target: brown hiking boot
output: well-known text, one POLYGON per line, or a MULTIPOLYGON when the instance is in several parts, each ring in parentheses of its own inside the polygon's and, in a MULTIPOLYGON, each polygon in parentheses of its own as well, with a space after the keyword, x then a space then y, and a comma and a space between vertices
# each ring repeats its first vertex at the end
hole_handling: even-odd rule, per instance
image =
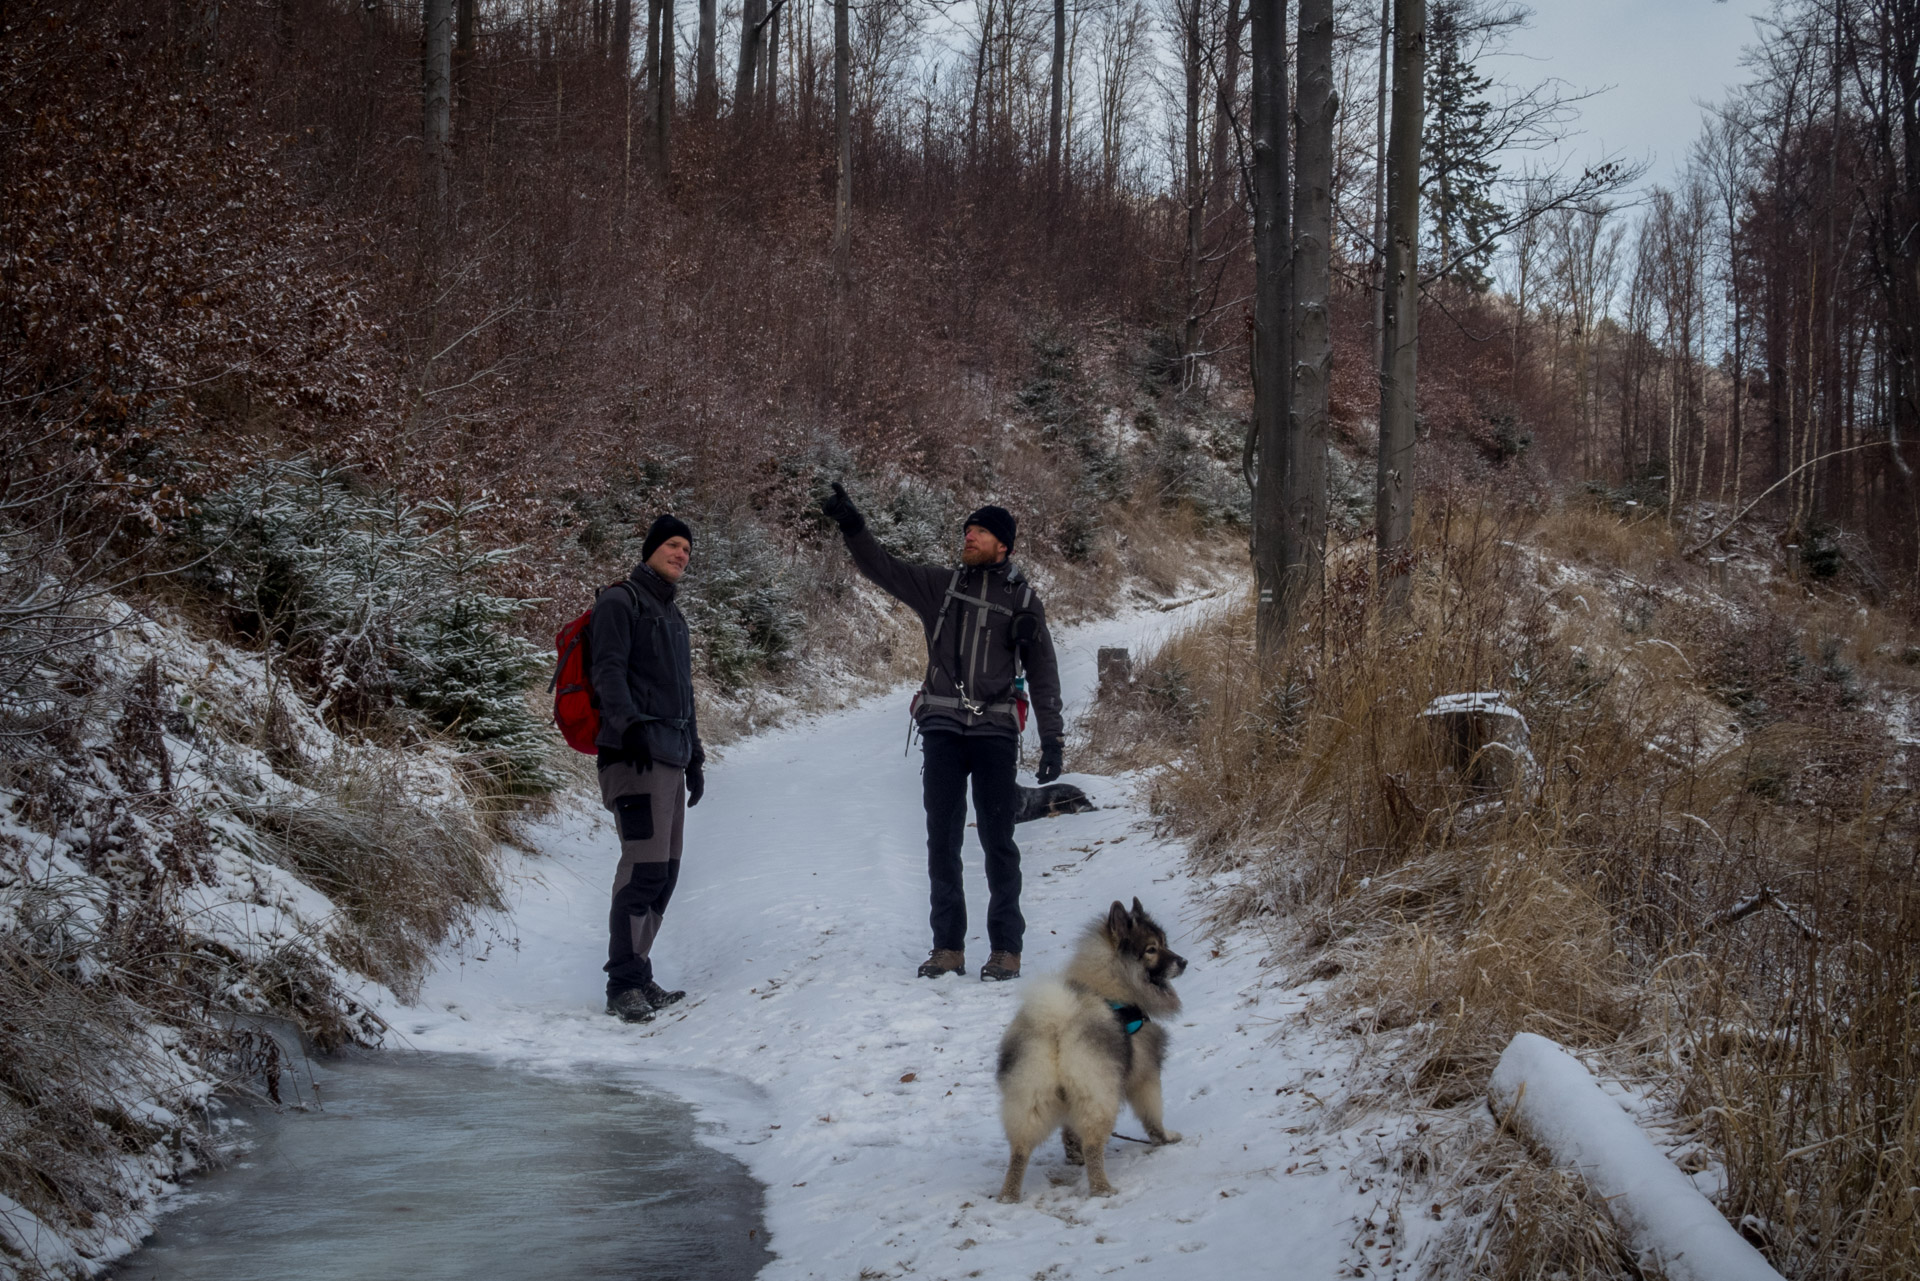
POLYGON ((932 950, 928 960, 921 964, 917 972, 919 977, 936 978, 949 973, 964 974, 966 967, 963 951, 937 948, 932 950))
POLYGON ((1020 954, 1012 952, 994 951, 980 972, 981 981, 1004 981, 1020 977, 1020 954))

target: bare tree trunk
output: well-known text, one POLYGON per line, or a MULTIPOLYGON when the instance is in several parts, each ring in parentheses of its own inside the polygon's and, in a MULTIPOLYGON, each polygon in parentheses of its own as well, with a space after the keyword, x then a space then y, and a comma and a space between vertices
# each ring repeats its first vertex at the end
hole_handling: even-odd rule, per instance
POLYGON ((1048 147, 1045 178, 1050 228, 1057 209, 1059 188, 1066 45, 1066 0, 1053 0, 1053 39, 1050 76, 1050 106, 1048 147))
POLYGON ((836 283, 842 289, 846 288, 850 273, 850 230, 852 179, 851 172, 851 121, 849 0, 834 0, 835 32, 835 60, 834 75, 836 154, 836 187, 832 255, 836 283))
POLYGON ((465 117, 470 109, 471 87, 471 67, 476 51, 478 16, 478 0, 456 0, 456 30, 452 58, 452 73, 462 130, 466 130, 465 117))
POLYGON ((659 32, 659 75, 654 118, 654 165, 657 176, 664 182, 671 174, 671 127, 676 95, 675 33, 673 15, 673 0, 659 0, 660 19, 659 32))
POLYGON ((757 100, 755 92, 759 65, 760 44, 767 7, 767 0, 747 0, 743 6, 740 51, 737 65, 733 112, 736 123, 744 125, 754 117, 752 106, 757 100))
POLYGON ((1316 597, 1323 582, 1327 517, 1326 461, 1332 352, 1329 303, 1335 118, 1339 103, 1333 88, 1333 0, 1300 0, 1298 14, 1296 144, 1296 171, 1293 191, 1294 231, 1291 270, 1292 302, 1290 421, 1281 499, 1285 512, 1281 601, 1286 619, 1293 620, 1316 597))
MULTIPOLYGON (((1212 142, 1209 155, 1210 185, 1209 205, 1216 217, 1220 216, 1234 199, 1232 178, 1233 166, 1228 163, 1228 143, 1233 130, 1233 116, 1237 103, 1241 46, 1244 34, 1244 13, 1241 0, 1229 0, 1229 8, 1223 37, 1224 51, 1222 68, 1217 88, 1212 142)), ((1220 244, 1230 238, 1232 232, 1224 232, 1215 242, 1220 244)))
MULTIPOLYGON (((613 26, 610 55, 624 82, 630 82, 632 72, 631 59, 632 0, 615 0, 613 11, 613 26)), ((476 0, 463 0, 463 3, 472 3, 476 0)))
POLYGON ((1257 468, 1251 476, 1253 495, 1253 557, 1258 597, 1256 644, 1262 664, 1270 663, 1282 648, 1287 630, 1284 559, 1286 516, 1283 495, 1288 424, 1290 251, 1287 140, 1288 95, 1285 0, 1250 0, 1255 283, 1253 361, 1254 407, 1250 453, 1257 454, 1257 468))
POLYGON ((442 239, 447 209, 449 183, 451 99, 454 0, 424 0, 423 153, 421 220, 423 243, 431 253, 442 239))
POLYGON ((696 52, 696 82, 693 108, 695 117, 702 121, 711 121, 717 115, 718 103, 716 60, 717 28, 717 0, 699 0, 699 22, 696 52))
POLYGON ((1425 0, 1394 0, 1393 94, 1387 160, 1386 252, 1376 493, 1376 574, 1380 607, 1386 615, 1404 613, 1410 599, 1410 564, 1416 433, 1416 352, 1418 333, 1419 166, 1424 112, 1423 86, 1426 38, 1425 0))
POLYGON ((1391 49, 1393 0, 1381 0, 1379 35, 1377 98, 1376 106, 1374 212, 1372 231, 1373 243, 1370 265, 1371 284, 1373 293, 1373 354, 1377 365, 1384 362, 1385 257, 1386 219, 1386 159, 1391 49))
POLYGON ((1186 232, 1184 257, 1185 307, 1186 312, 1182 340, 1186 379, 1190 384, 1197 375, 1195 362, 1200 342, 1200 265, 1206 201, 1202 183, 1199 125, 1201 97, 1202 53, 1200 10, 1202 0, 1181 0, 1184 35, 1183 64, 1185 83, 1184 116, 1186 232))
POLYGON ((645 112, 647 120, 651 123, 657 111, 660 77, 660 58, 659 54, 661 19, 663 0, 648 0, 648 20, 647 43, 645 55, 645 112))
POLYGON ((769 123, 774 120, 777 108, 779 75, 779 45, 783 4, 777 3, 772 6, 767 20, 766 33, 763 43, 763 99, 762 114, 769 123))

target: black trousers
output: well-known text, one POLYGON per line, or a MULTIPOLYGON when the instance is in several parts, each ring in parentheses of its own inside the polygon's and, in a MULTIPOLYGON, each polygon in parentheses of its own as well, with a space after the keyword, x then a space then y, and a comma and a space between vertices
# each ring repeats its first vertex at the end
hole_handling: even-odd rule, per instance
POLYGON ((966 828, 966 791, 969 778, 989 889, 988 936, 991 951, 1021 952, 1025 923, 1018 904, 1021 887, 1020 853, 1013 836, 1018 800, 1016 777, 1019 741, 1007 735, 978 736, 935 731, 923 735, 923 794, 927 820, 932 935, 934 949, 963 950, 967 927, 962 857, 966 828))

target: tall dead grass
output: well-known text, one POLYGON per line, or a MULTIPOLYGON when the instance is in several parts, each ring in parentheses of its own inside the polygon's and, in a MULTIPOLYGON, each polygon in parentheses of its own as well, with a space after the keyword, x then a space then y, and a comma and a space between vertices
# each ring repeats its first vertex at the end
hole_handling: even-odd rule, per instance
POLYGON ((437 944, 468 924, 475 910, 502 907, 495 843, 467 805, 427 805, 378 756, 342 750, 315 775, 307 799, 269 801, 249 806, 241 816, 259 833, 273 858, 326 895, 341 909, 324 943, 343 966, 385 983, 405 1000, 413 1000, 437 944))
MULTIPOLYGON (((1099 705, 1085 726, 1092 750, 1129 763, 1172 760, 1153 783, 1153 804, 1211 867, 1242 870, 1228 916, 1287 910, 1307 919, 1310 972, 1336 976, 1376 1025, 1407 1029, 1406 1078, 1426 1105, 1479 1099, 1495 1057, 1523 1029, 1605 1054, 1654 1085, 1726 1165, 1725 1209, 1789 1276, 1906 1277, 1920 1252, 1920 949, 1920 861, 1910 764, 1887 728, 1883 692, 1861 669, 1888 660, 1886 636, 1901 627, 1848 599, 1759 583, 1719 596, 1696 570, 1668 559, 1664 530, 1577 505, 1543 513, 1484 494, 1453 493, 1429 512, 1419 533, 1414 604, 1403 626, 1383 627, 1370 606, 1367 548, 1338 554, 1324 594, 1269 677, 1252 664, 1251 610, 1244 601, 1171 641, 1146 661, 1130 692, 1099 705), (1533 762, 1492 787, 1449 765, 1448 748, 1419 713, 1440 694, 1499 690, 1527 717, 1533 762)), ((1502 1248, 1524 1256, 1477 1268, 1486 1275, 1533 1275, 1530 1241, 1569 1241, 1568 1230, 1510 1231, 1502 1248)))

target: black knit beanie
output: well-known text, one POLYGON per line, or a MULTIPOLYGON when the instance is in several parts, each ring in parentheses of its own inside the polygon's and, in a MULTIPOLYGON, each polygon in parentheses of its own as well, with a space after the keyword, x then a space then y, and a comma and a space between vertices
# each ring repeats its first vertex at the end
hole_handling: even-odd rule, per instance
POLYGON ((1017 524, 1013 515, 1004 508, 992 504, 980 508, 966 519, 964 526, 979 526, 996 537, 1010 552, 1015 542, 1017 524))
POLYGON ((677 536, 686 539, 690 547, 693 540, 692 531, 683 521, 670 514, 661 514, 653 521, 643 543, 642 561, 649 560, 656 549, 668 539, 677 536))

